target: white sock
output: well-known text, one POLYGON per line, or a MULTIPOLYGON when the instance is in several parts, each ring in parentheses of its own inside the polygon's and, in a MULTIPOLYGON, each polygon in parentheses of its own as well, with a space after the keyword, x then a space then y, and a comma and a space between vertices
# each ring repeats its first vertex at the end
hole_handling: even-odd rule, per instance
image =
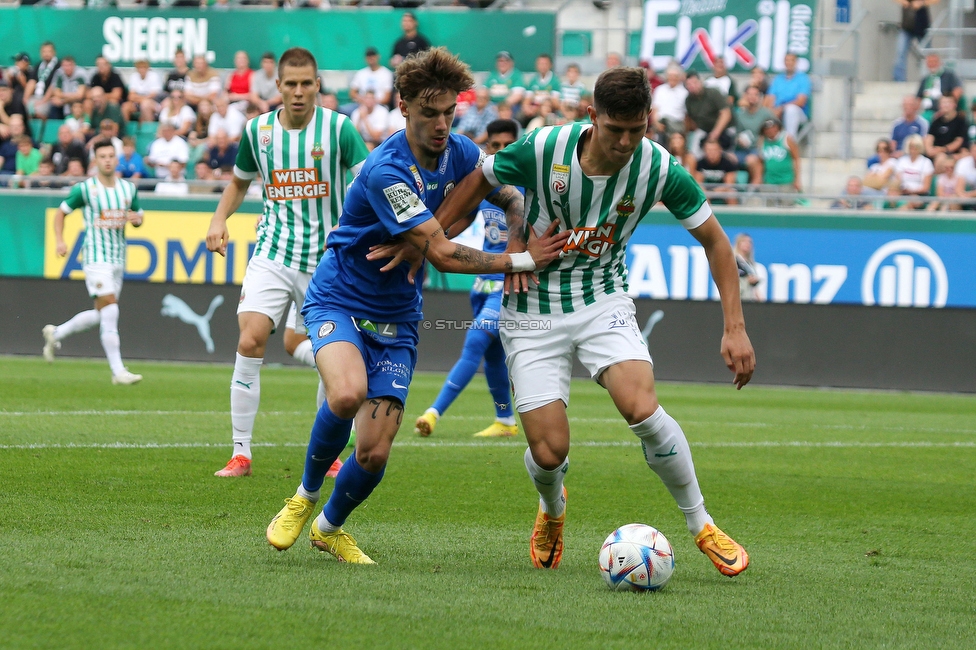
POLYGON ((525 466, 540 496, 540 504, 544 512, 553 517, 560 517, 565 511, 565 499, 563 495, 563 481, 569 465, 568 456, 562 464, 554 469, 550 470, 543 469, 534 461, 530 449, 527 449, 524 455, 525 466))
POLYGON ((316 523, 319 530, 324 533, 334 533, 341 529, 341 527, 332 524, 325 516, 324 511, 319 514, 316 520, 316 523))
POLYGON ((117 303, 112 303, 100 309, 100 334, 101 342, 113 375, 118 376, 126 371, 122 361, 120 350, 120 339, 118 331, 119 308, 117 303))
POLYGON ((320 409, 326 398, 324 383, 320 375, 318 381, 316 400, 316 404, 317 410, 320 409))
POLYGON ((440 414, 437 409, 431 407, 427 409, 426 408, 425 414, 428 413, 432 413, 435 417, 435 419, 439 419, 440 415, 440 414))
POLYGON ((680 510, 684 513, 689 531, 694 535, 698 534, 706 524, 714 523, 704 506, 704 500, 698 483, 688 442, 679 424, 659 406, 655 412, 645 420, 629 427, 641 441, 647 464, 660 478, 675 500, 680 510))
POLYGON ((508 426, 513 426, 517 423, 514 416, 509 416, 507 417, 496 417, 496 421, 501 424, 508 426))
POLYGON ((96 308, 78 313, 66 322, 58 326, 55 330, 54 339, 60 341, 73 334, 88 330, 100 324, 101 320, 100 312, 96 308))
POLYGON ((253 428, 260 401, 260 369, 264 358, 249 358, 237 353, 231 387, 231 415, 233 431, 234 455, 243 455, 249 459, 251 458, 250 443, 253 433, 253 428))
POLYGON ((296 359, 309 366, 314 368, 316 364, 314 358, 311 340, 306 339, 297 346, 292 356, 296 359))
POLYGON ((316 503, 320 497, 321 489, 313 492, 309 491, 305 488, 303 484, 300 484, 297 491, 297 495, 302 497, 312 502, 312 503, 316 503))

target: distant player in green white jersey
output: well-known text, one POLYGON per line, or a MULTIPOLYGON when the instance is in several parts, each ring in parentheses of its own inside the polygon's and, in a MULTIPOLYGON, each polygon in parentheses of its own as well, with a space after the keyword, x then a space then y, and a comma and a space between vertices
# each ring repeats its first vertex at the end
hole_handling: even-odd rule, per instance
POLYGON ((118 162, 112 141, 98 138, 92 146, 97 169, 96 175, 73 186, 56 212, 53 225, 58 256, 64 257, 68 251, 63 235, 65 216, 82 207, 85 226, 83 268, 88 293, 94 300, 94 309, 81 312, 59 326, 47 325, 41 330, 45 341, 43 356, 49 362, 53 361, 56 350, 60 348, 62 339, 100 324, 100 338, 113 375, 112 384, 130 385, 142 380, 142 376, 128 371, 122 362, 118 329, 119 312, 118 299, 122 286, 126 253, 125 226, 131 224, 137 227, 142 224, 143 217, 135 185, 114 175, 118 162))
MULTIPOLYGON (((662 202, 703 246, 721 296, 725 325, 721 351, 739 389, 751 379, 755 363, 754 351, 746 333, 739 296, 738 275, 731 245, 696 182, 664 148, 644 138, 651 97, 645 72, 638 68, 615 68, 602 73, 595 84, 594 105, 587 110, 592 123, 539 128, 493 156, 458 185, 440 208, 447 220, 467 214, 495 185, 508 184, 525 187, 527 226, 538 232, 556 219, 572 231, 561 258, 537 273, 537 286, 530 287, 526 273, 505 279, 516 285, 503 304, 499 327, 513 384, 515 399, 529 446, 523 459, 540 496, 540 506, 529 546, 534 566, 555 569, 562 556, 565 513, 564 475, 567 470, 570 433, 567 415, 573 351, 597 382, 605 388, 641 443, 648 466, 660 477, 676 501, 700 550, 726 575, 736 575, 749 565, 745 549, 716 527, 704 506, 687 440, 679 425, 658 403, 651 360, 626 284, 625 247, 635 227, 655 202, 662 202)), ((518 250, 524 238, 524 224, 509 224, 509 250, 518 250)))
POLYGON ((234 447, 231 460, 216 476, 242 476, 251 474, 251 438, 260 400, 260 371, 268 337, 279 325, 291 302, 303 304, 308 283, 325 249, 326 236, 338 221, 345 192, 347 172, 357 173, 368 152, 353 124, 344 115, 315 105, 319 88, 318 67, 311 53, 301 47, 288 49, 278 62, 278 88, 283 99, 281 108, 249 120, 244 128, 232 181, 223 193, 207 234, 207 248, 224 256, 229 236, 225 220, 241 206, 251 181, 258 176, 264 181, 264 213, 258 229, 256 248, 245 273, 238 312, 240 335, 231 389, 231 415, 234 447))

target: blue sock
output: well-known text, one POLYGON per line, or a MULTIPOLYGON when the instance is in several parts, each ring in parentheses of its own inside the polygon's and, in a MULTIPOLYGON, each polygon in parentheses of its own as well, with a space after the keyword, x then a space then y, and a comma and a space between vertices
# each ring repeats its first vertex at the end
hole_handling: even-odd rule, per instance
POLYGON ((332 494, 322 510, 328 522, 336 526, 342 526, 351 512, 369 497, 371 493, 380 482, 385 472, 385 467, 379 472, 374 474, 367 471, 360 466, 354 452, 344 464, 338 474, 332 494))
POLYGON ((344 448, 349 438, 353 420, 339 418, 330 411, 327 400, 320 407, 312 428, 306 456, 302 485, 308 492, 316 492, 321 488, 326 473, 344 448))
POLYGON ((461 356, 452 369, 448 377, 432 407, 437 410, 442 416, 459 394, 469 383, 477 371, 485 352, 495 338, 491 333, 483 329, 471 329, 467 333, 461 356))
POLYGON ((511 401, 510 383, 508 371, 505 361, 505 352, 500 340, 496 338, 486 351, 484 355, 485 361, 484 367, 487 383, 495 405, 497 419, 515 417, 511 401))

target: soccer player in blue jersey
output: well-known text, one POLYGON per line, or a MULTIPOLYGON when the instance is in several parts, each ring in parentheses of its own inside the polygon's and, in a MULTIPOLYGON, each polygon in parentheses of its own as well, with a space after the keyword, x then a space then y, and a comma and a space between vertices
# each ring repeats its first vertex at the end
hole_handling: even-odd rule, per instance
MULTIPOLYGON (((366 499, 382 479, 393 441, 400 425, 415 362, 421 306, 422 272, 414 279, 413 268, 396 258, 391 262, 384 262, 391 238, 401 239, 400 250, 410 245, 441 271, 473 273, 530 272, 557 258, 567 236, 553 236, 555 225, 538 238, 530 237, 525 253, 493 254, 454 244, 432 214, 458 182, 481 163, 484 153, 468 138, 450 133, 458 93, 473 86, 470 68, 441 47, 410 56, 397 68, 396 83, 406 127, 372 152, 348 192, 338 228, 329 235, 326 253, 308 287, 303 314, 327 396, 312 427, 301 486, 269 524, 266 533, 269 544, 282 551, 294 544, 315 507, 327 469, 345 446, 354 419, 358 415, 356 450, 339 471, 330 498, 310 528, 311 545, 347 563, 374 564, 341 527, 351 512, 366 499)), ((516 188, 502 187, 491 199, 495 204, 520 217, 524 203, 516 188)))
MULTIPOLYGON (((473 378, 483 357, 486 380, 495 405, 496 419, 489 427, 473 435, 477 437, 504 437, 517 435, 518 429, 511 404, 509 379, 504 350, 498 336, 498 323, 501 307, 503 273, 477 276, 470 298, 474 317, 473 326, 467 331, 461 357, 453 367, 433 405, 415 421, 415 433, 429 437, 440 418, 473 378)), ((485 221, 484 251, 494 253, 506 252, 508 236, 505 213, 486 199, 480 203, 479 210, 485 221)), ((499 119, 487 124, 486 154, 493 154, 514 142, 518 136, 518 125, 512 120, 499 119)), ((463 232, 474 218, 470 215, 450 228, 451 232, 463 232)))

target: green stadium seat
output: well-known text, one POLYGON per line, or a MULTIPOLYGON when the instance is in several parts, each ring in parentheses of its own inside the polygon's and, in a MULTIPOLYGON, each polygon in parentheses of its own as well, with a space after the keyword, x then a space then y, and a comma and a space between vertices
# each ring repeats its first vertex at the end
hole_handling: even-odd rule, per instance
POLYGON ((136 138, 136 149, 142 155, 146 155, 150 145, 155 138, 158 127, 158 122, 147 122, 139 124, 129 124, 129 132, 136 138))
POLYGON ((54 119, 49 119, 45 121, 40 119, 33 119, 31 122, 32 131, 35 139, 44 144, 53 144, 57 142, 57 133, 64 120, 54 119))
POLYGON ((589 56, 592 51, 592 33, 588 31, 567 31, 563 33, 561 41, 561 56, 589 56))
POLYGON ((633 31, 629 33, 628 38, 627 55, 638 59, 640 55, 641 37, 641 31, 633 31))

